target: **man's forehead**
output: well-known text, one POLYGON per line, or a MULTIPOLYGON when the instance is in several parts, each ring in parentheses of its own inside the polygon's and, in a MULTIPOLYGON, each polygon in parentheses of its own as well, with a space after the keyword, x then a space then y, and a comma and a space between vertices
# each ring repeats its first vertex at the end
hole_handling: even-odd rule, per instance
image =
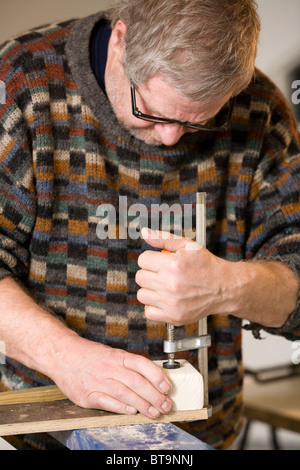
MULTIPOLYGON (((198 118, 202 119, 203 115, 207 118, 212 116, 231 98, 231 93, 224 97, 218 97, 213 102, 205 103, 195 102, 179 93, 176 89, 166 82, 166 80, 161 76, 151 77, 145 84, 137 87, 141 97, 145 102, 148 110, 151 114, 167 118, 174 119, 174 114, 189 114, 196 117, 192 120, 196 122, 198 118)), ((180 119, 183 120, 191 120, 189 119, 180 119)))

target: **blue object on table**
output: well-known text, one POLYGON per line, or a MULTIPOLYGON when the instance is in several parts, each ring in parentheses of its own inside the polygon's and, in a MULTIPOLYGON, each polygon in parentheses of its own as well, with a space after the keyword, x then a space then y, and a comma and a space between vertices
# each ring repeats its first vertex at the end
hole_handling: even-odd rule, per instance
POLYGON ((170 451, 175 450, 213 450, 212 448, 196 438, 171 423, 158 423, 154 424, 144 424, 121 426, 104 427, 92 429, 83 429, 71 431, 55 432, 51 433, 52 436, 71 450, 166 450, 170 451))

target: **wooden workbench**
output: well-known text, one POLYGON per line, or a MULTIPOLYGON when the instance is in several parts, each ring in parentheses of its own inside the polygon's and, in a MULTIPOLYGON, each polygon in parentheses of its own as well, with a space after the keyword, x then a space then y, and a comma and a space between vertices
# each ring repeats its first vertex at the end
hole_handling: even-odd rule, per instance
POLYGON ((244 383, 244 402, 245 406, 244 410, 246 418, 250 421, 255 420, 266 423, 275 428, 281 428, 300 433, 300 376, 285 378, 279 380, 261 383, 257 382, 252 376, 246 376, 244 383))

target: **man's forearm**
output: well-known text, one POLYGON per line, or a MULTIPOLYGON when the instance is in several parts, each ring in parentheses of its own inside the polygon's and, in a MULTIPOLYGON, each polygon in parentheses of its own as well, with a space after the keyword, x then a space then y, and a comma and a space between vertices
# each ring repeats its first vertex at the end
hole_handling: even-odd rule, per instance
POLYGON ((284 324, 295 309, 297 304, 299 289, 299 283, 296 275, 288 266, 281 262, 270 260, 263 260, 261 261, 254 261, 237 263, 236 268, 236 278, 239 278, 237 284, 240 290, 240 294, 236 296, 236 315, 244 319, 272 328, 279 328, 284 324))
POLYGON ((12 358, 31 368, 47 374, 55 367, 59 353, 57 346, 62 338, 66 340, 78 335, 69 329, 61 322, 41 307, 11 278, 7 277, 0 281, 0 303, 1 307, 0 316, 0 340, 4 341, 7 356, 12 358))

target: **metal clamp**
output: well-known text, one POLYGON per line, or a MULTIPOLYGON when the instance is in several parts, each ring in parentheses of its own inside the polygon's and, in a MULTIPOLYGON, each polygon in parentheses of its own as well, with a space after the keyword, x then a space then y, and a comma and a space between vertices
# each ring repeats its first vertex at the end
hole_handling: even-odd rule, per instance
POLYGON ((171 341, 164 341, 164 349, 163 349, 165 353, 172 354, 176 352, 190 350, 194 349, 207 348, 211 346, 211 339, 210 335, 203 335, 201 336, 193 336, 184 338, 179 340, 171 341))

